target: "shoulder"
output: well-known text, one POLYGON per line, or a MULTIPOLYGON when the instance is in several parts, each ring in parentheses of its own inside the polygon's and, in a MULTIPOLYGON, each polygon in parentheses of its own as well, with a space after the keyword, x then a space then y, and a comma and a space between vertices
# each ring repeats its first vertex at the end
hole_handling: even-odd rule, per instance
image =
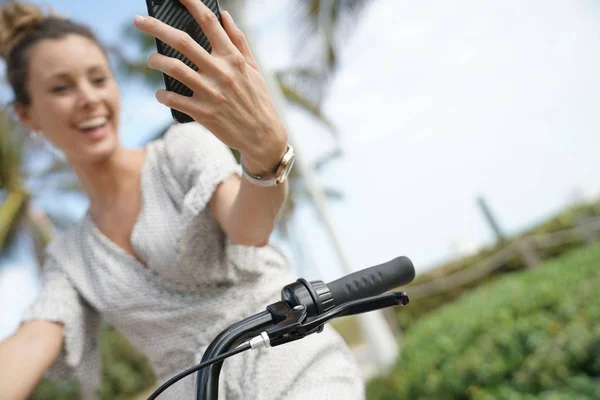
POLYGON ((55 259, 60 258, 60 254, 72 252, 75 249, 78 238, 82 233, 82 228, 85 217, 84 216, 81 220, 72 224, 64 231, 55 236, 52 240, 46 247, 45 251, 47 256, 49 256, 55 259))
POLYGON ((207 129, 195 122, 182 124, 176 124, 169 128, 162 140, 163 150, 158 161, 168 167, 173 176, 188 190, 197 182, 200 176, 207 176, 220 175, 219 171, 225 170, 230 171, 236 167, 237 163, 230 149, 217 138, 207 129))
POLYGON ((222 149, 228 148, 205 127, 195 122, 190 123, 175 124, 168 129, 163 139, 165 147, 169 156, 173 157, 180 156, 184 156, 200 152, 206 152, 207 150, 222 149))
POLYGON ((45 251, 44 270, 59 270, 68 274, 72 268, 77 269, 77 265, 82 264, 82 256, 81 251, 82 243, 89 240, 88 233, 86 233, 87 226, 86 221, 87 216, 84 216, 81 220, 73 224, 68 228, 54 237, 50 243, 46 246, 45 251))

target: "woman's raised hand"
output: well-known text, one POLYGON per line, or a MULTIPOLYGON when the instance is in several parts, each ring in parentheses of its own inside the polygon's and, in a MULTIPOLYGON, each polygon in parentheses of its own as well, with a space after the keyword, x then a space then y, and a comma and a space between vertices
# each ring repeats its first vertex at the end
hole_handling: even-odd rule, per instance
POLYGON ((287 131, 273 104, 266 85, 244 35, 226 11, 222 12, 223 27, 215 15, 201 0, 180 0, 201 26, 212 46, 212 54, 206 51, 185 32, 178 30, 152 17, 135 16, 134 23, 136 28, 155 37, 182 53, 199 68, 197 72, 179 60, 156 53, 149 57, 148 66, 164 73, 188 86, 194 93, 191 98, 161 89, 155 95, 158 101, 168 107, 184 112, 208 129, 224 143, 230 147, 238 150, 243 155, 246 168, 258 175, 265 175, 275 170, 287 147, 287 131))

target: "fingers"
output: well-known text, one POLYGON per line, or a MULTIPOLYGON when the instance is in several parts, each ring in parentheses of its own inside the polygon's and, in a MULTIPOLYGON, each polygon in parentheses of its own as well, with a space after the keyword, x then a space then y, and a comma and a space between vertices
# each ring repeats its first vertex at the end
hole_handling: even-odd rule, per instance
POLYGON ((236 47, 243 56, 248 64, 258 71, 258 66, 251 51, 250 47, 243 32, 240 30, 234 22, 231 16, 228 11, 223 11, 221 15, 222 15, 223 19, 223 27, 231 41, 236 47))
POLYGON ((188 10, 200 25, 206 36, 211 44, 214 53, 221 54, 226 54, 231 52, 234 47, 231 41, 221 25, 216 15, 200 0, 179 0, 188 10))
POLYGON ((148 66, 152 69, 157 70, 179 81, 194 91, 203 88, 204 84, 200 74, 198 73, 178 59, 165 56, 161 54, 155 53, 148 58, 148 66))
POLYGON ((135 27, 143 32, 153 36, 182 53, 193 63, 200 68, 204 68, 207 66, 214 66, 213 61, 209 53, 186 33, 170 26, 152 17, 148 17, 136 16, 134 20, 135 27))
POLYGON ((159 89, 156 93, 156 98, 159 102, 167 107, 171 108, 189 115, 193 115, 196 110, 198 106, 197 102, 190 97, 185 96, 172 92, 168 91, 164 89, 159 89))

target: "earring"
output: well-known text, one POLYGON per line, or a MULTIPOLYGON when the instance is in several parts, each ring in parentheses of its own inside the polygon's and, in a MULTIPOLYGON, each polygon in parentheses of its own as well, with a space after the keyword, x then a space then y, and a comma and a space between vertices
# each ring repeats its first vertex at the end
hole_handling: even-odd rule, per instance
POLYGON ((37 145, 44 145, 45 141, 43 136, 40 132, 32 130, 29 133, 29 135, 33 143, 37 145))

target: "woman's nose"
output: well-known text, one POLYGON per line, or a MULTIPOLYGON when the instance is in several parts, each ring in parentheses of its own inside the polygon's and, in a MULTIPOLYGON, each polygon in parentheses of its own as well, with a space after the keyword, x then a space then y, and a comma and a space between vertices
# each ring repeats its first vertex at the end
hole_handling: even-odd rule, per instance
POLYGON ((96 88, 88 83, 84 83, 79 86, 78 90, 79 100, 81 105, 84 106, 98 102, 101 97, 100 89, 96 88))

